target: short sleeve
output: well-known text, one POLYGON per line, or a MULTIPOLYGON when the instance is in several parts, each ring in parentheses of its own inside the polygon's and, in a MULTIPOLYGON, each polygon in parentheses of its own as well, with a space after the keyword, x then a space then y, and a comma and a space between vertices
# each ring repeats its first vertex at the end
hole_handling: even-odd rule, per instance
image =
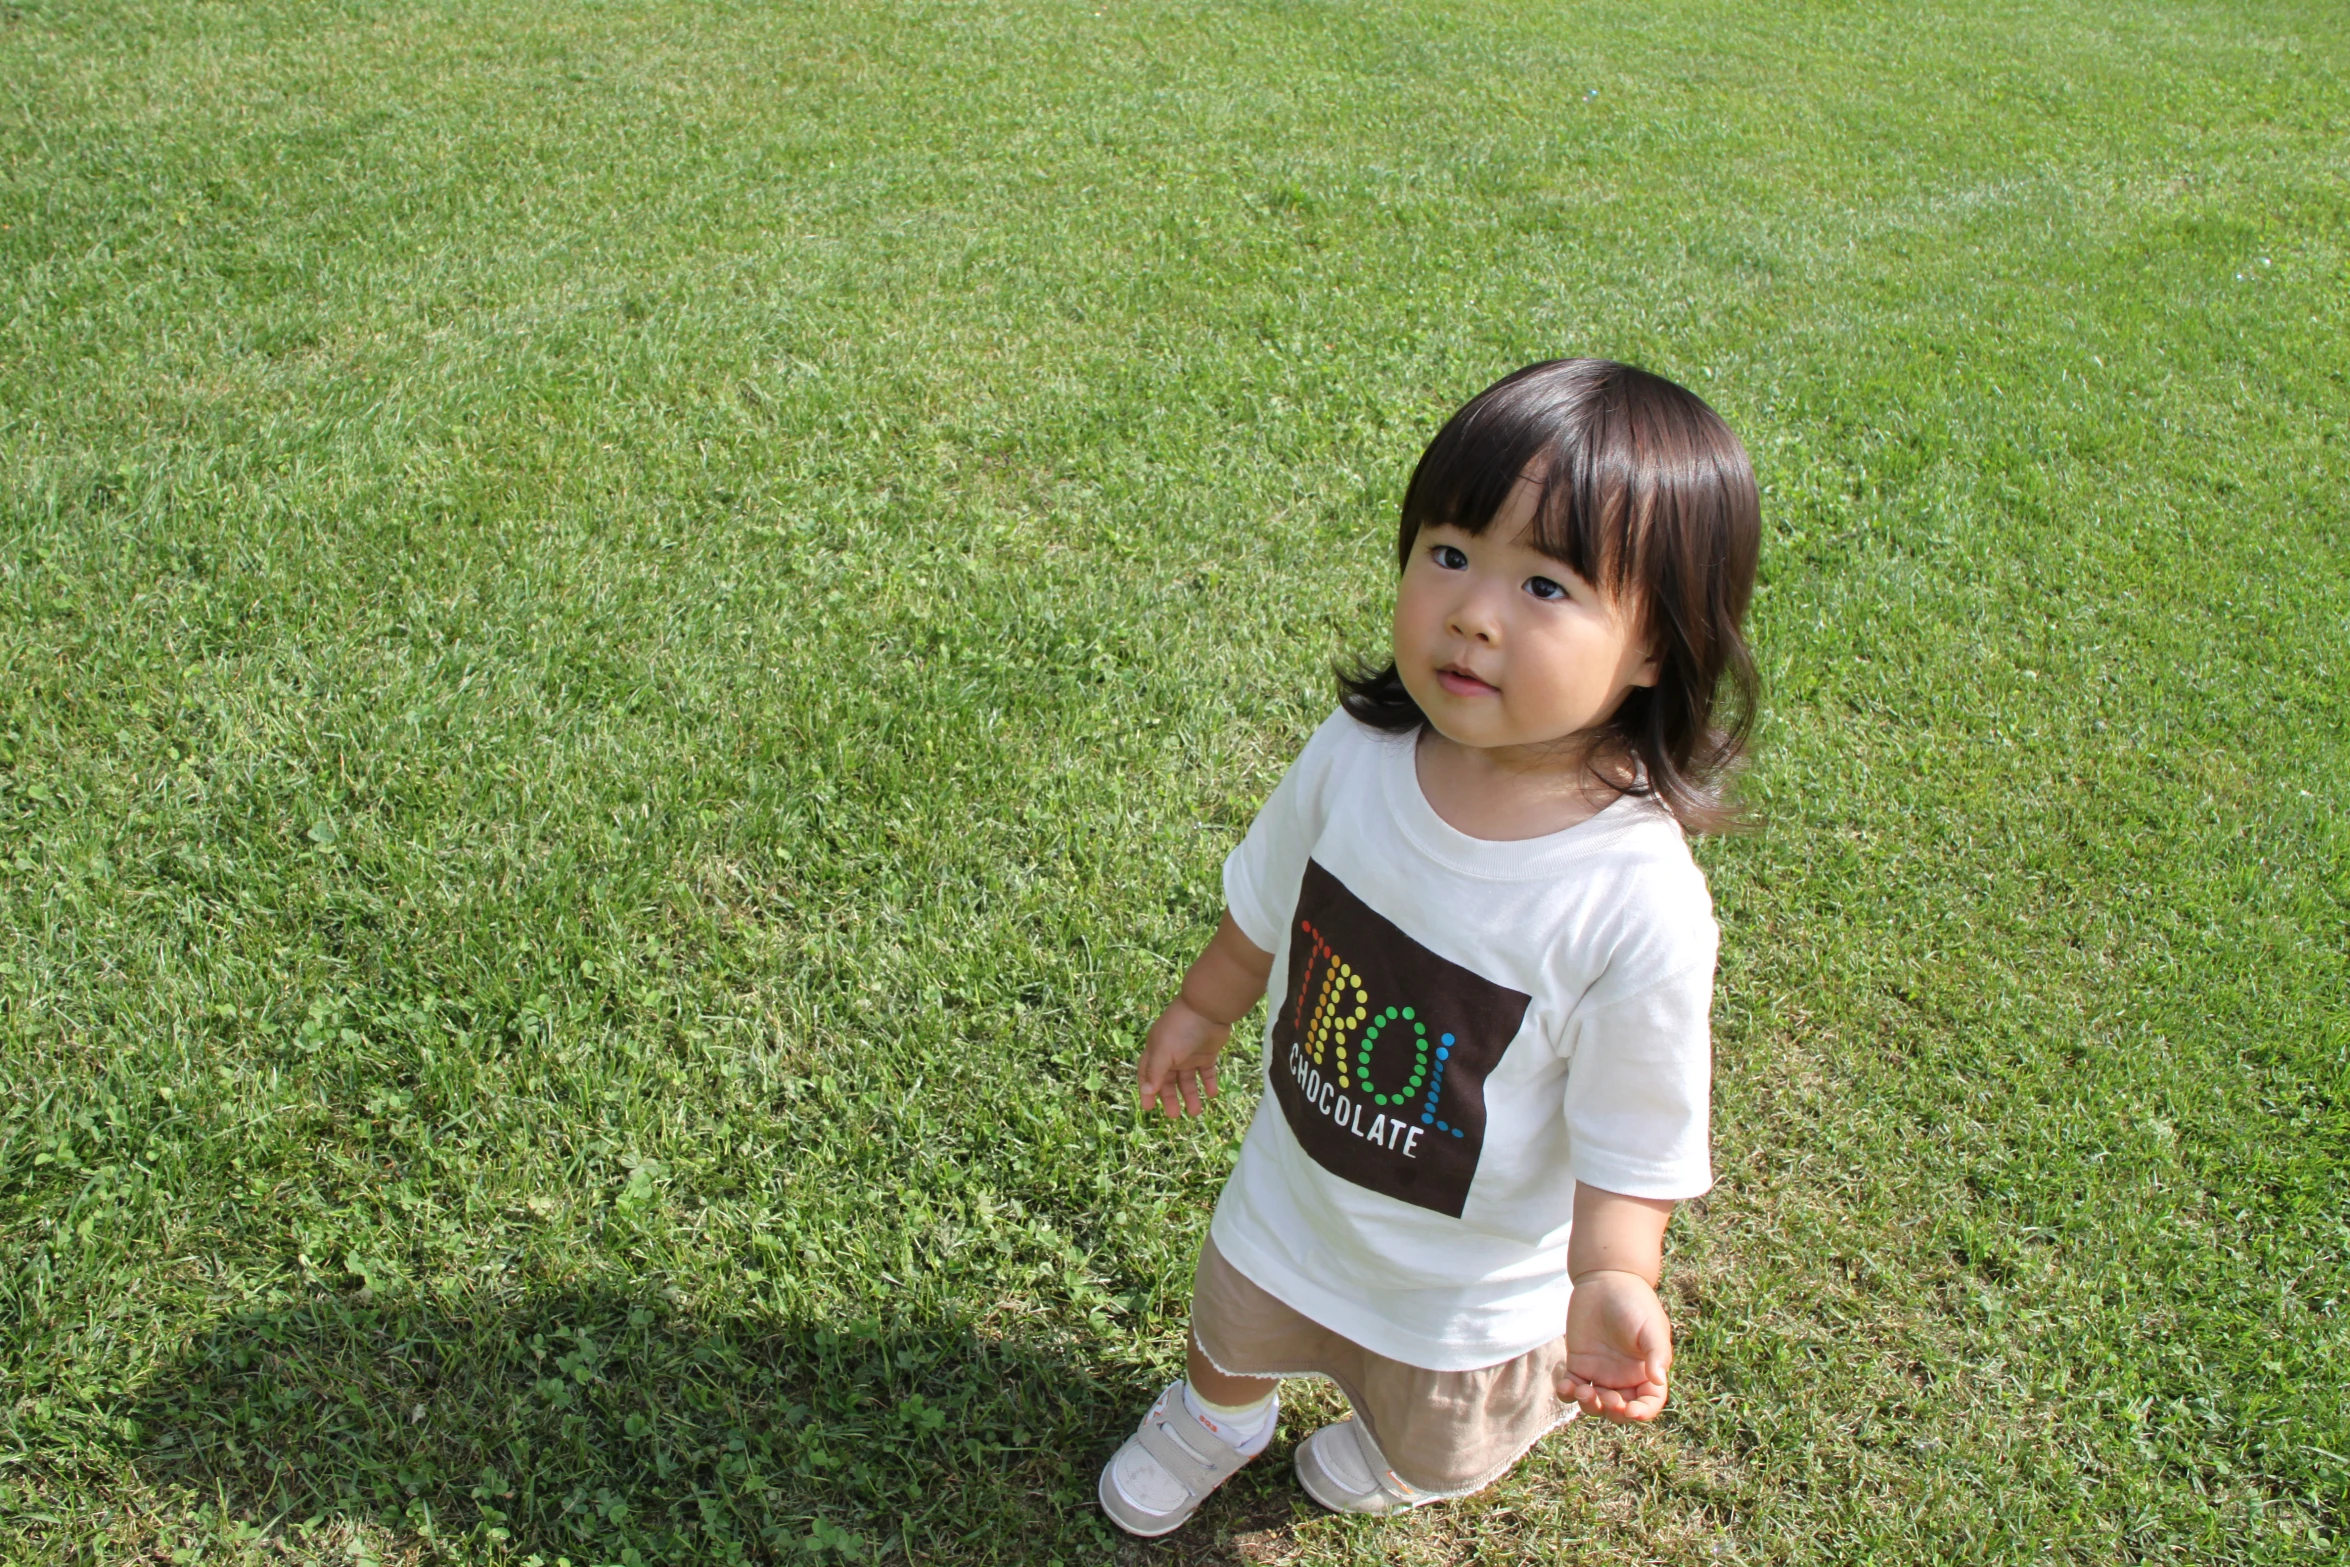
POLYGON ((1571 1168, 1579 1181, 1617 1194, 1676 1201, 1702 1195, 1713 1183, 1710 1155, 1710 1013, 1714 968, 1710 951, 1705 960, 1578 1015, 1571 1023, 1572 1052, 1564 1090, 1571 1168))
POLYGON ((1257 815, 1242 842, 1227 856, 1223 871, 1226 907, 1242 934, 1262 951, 1274 951, 1288 919, 1308 860, 1328 818, 1332 780, 1351 739, 1362 733, 1361 726, 1342 710, 1323 721, 1257 815))

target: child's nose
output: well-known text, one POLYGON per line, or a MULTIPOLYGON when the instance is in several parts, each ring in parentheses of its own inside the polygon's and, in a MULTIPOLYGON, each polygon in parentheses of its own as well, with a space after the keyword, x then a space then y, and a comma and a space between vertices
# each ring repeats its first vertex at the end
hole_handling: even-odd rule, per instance
POLYGON ((1481 592, 1471 592, 1457 604, 1449 621, 1449 629, 1456 635, 1486 643, 1497 641, 1500 629, 1500 618, 1489 594, 1481 592))

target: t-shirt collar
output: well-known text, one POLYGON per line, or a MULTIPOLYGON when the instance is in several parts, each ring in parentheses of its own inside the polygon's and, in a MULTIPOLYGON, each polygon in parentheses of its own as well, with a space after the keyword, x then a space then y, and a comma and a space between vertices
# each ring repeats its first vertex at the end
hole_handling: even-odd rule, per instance
POLYGON ((1550 834, 1527 839, 1491 840, 1472 836, 1447 823, 1428 801, 1416 775, 1417 731, 1391 737, 1381 748, 1381 781, 1389 807, 1406 837, 1433 859, 1461 873, 1489 880, 1520 881, 1555 876, 1564 865, 1631 829, 1662 808, 1651 799, 1624 794, 1584 821, 1550 834))

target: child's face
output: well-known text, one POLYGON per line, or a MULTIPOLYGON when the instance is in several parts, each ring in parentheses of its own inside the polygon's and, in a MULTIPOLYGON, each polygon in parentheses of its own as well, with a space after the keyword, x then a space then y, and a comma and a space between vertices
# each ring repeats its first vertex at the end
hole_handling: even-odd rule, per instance
POLYGON ((1610 718, 1630 688, 1655 685, 1659 671, 1640 634, 1638 606, 1608 597, 1566 566, 1523 542, 1539 495, 1535 484, 1521 478, 1501 512, 1480 536, 1444 525, 1421 530, 1402 576, 1394 617, 1394 650, 1402 683, 1440 734, 1464 746, 1487 749, 1549 745, 1588 730, 1610 718))

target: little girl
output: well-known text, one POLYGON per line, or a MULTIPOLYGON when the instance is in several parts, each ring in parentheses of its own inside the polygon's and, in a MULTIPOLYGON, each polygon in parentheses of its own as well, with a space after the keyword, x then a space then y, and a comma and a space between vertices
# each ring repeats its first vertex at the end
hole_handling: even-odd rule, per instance
POLYGON ((1100 1504, 1130 1534, 1166 1534, 1272 1439, 1280 1377, 1318 1375, 1338 1383, 1354 1411, 1296 1448, 1296 1472, 1310 1496, 1336 1511, 1384 1513, 1478 1490, 1577 1412, 1648 1421, 1666 1402, 1671 1328, 1656 1289, 1673 1204, 1708 1190, 1709 1011, 1718 929, 1683 833, 1722 824, 1719 782, 1738 753, 1757 684, 1741 632, 1760 539, 1757 489, 1742 443, 1706 403, 1679 385, 1621 363, 1561 359, 1520 369, 1461 408, 1423 454, 1402 503, 1392 663, 1352 680, 1225 864, 1226 916, 1149 1035, 1138 1070, 1142 1106, 1199 1114, 1233 1023, 1266 998, 1265 1093, 1214 1214, 1195 1274, 1186 1377, 1165 1391, 1101 1474, 1100 1504))

